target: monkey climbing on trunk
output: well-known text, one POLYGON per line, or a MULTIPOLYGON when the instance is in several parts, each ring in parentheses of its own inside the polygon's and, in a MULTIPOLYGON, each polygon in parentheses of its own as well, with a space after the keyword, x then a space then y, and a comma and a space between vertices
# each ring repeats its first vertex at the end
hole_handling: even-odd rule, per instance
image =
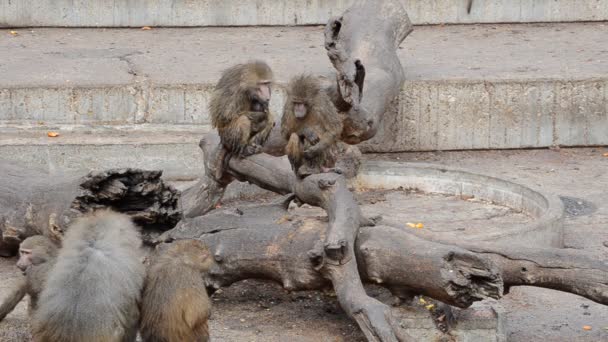
POLYGON ((320 82, 314 77, 309 75, 301 75, 292 79, 288 87, 288 93, 281 124, 281 133, 288 142, 285 150, 294 171, 298 177, 303 178, 312 174, 334 171, 340 173, 335 167, 337 156, 337 143, 342 130, 342 122, 333 104, 328 96, 321 88, 320 82))

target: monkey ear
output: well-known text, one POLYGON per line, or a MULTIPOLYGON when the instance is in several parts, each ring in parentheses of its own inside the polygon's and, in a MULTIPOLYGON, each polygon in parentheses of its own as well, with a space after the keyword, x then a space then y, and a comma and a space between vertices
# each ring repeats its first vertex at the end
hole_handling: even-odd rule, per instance
POLYGON ((50 233, 53 237, 59 239, 60 241, 62 237, 64 232, 62 228, 59 225, 55 224, 50 224, 49 227, 49 231, 50 233))

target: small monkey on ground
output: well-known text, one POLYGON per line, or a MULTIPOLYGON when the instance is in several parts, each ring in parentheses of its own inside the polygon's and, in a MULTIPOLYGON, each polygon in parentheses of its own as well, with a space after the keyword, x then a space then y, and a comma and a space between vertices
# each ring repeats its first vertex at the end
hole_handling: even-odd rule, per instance
POLYGON ((288 93, 281 124, 281 134, 288 141, 285 151, 297 176, 303 178, 311 174, 326 172, 340 172, 335 166, 337 155, 337 143, 343 128, 342 121, 329 97, 322 89, 319 81, 311 75, 301 75, 291 80, 288 89, 288 93))
POLYGON ((210 269, 213 263, 213 258, 207 246, 197 240, 179 240, 174 242, 169 247, 154 258, 148 269, 143 292, 140 328, 140 332, 144 341, 151 342, 209 341, 208 322, 210 311, 210 304, 202 274, 210 269))
POLYGON ((103 342, 118 342, 135 341, 136 337, 139 317, 139 305, 145 272, 139 232, 128 216, 105 210, 99 210, 75 221, 68 229, 54 265, 49 272, 47 281, 40 295, 38 307, 33 316, 32 329, 33 340, 37 342, 78 342, 82 341, 103 342))
POLYGON ((40 235, 29 237, 22 242, 19 247, 19 259, 16 266, 22 271, 25 277, 19 281, 17 285, 6 300, 0 306, 0 322, 18 305, 25 295, 29 295, 30 299, 29 306, 29 311, 30 317, 36 310, 40 293, 45 285, 48 276, 49 270, 54 264, 58 251, 58 246, 47 237, 40 235))
POLYGON ((268 108, 271 95, 271 87, 273 79, 273 73, 269 66, 263 61, 252 61, 245 64, 238 64, 224 71, 213 92, 209 108, 213 127, 217 128, 223 145, 230 155, 235 155, 239 157, 260 153, 274 125, 273 117, 268 108))

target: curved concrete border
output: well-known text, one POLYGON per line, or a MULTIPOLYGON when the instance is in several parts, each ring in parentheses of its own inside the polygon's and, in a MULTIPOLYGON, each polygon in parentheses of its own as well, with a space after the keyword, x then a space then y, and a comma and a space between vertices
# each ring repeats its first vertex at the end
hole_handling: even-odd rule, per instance
MULTIPOLYGON (((563 247, 563 218, 564 208, 560 199, 555 195, 495 177, 473 173, 465 170, 438 165, 419 163, 408 163, 377 161, 369 161, 364 163, 355 181, 355 186, 361 188, 372 188, 395 189, 401 187, 418 189, 423 192, 455 195, 472 196, 530 214, 535 220, 529 224, 511 228, 502 232, 493 232, 485 234, 468 234, 462 236, 463 241, 485 241, 533 246, 556 247, 563 247)), ((436 233, 413 230, 422 236, 441 242, 454 243, 453 238, 448 239, 436 233)))

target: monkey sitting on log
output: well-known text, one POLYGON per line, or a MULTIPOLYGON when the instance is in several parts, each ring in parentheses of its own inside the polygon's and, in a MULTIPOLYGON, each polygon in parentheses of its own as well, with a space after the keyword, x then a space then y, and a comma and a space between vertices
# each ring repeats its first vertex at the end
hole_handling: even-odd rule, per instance
POLYGON ((43 342, 77 342, 88 341, 101 342, 136 341, 139 316, 139 305, 145 272, 145 268, 142 262, 143 254, 139 232, 128 216, 105 210, 99 210, 77 220, 69 227, 55 263, 49 272, 47 281, 40 295, 37 310, 33 313, 32 332, 33 340, 43 342))
POLYGON ((147 273, 143 292, 140 327, 140 332, 144 342, 208 341, 209 337, 207 321, 210 313, 210 304, 202 274, 208 270, 214 262, 208 247, 198 240, 178 240, 172 244, 152 261, 147 273))
POLYGON ((243 157, 262 152, 262 146, 266 141, 274 125, 273 117, 268 108, 271 95, 271 86, 273 78, 273 73, 269 66, 263 61, 252 61, 245 64, 238 64, 224 71, 212 95, 209 108, 213 127, 217 129, 224 147, 230 155, 235 155, 239 157, 243 157))
POLYGON ((339 116, 336 109, 328 96, 322 89, 319 81, 311 75, 301 75, 291 80, 288 89, 288 93, 281 124, 281 134, 288 141, 285 151, 297 176, 303 178, 312 174, 326 172, 340 172, 335 166, 337 155, 337 143, 343 128, 342 121, 339 116))
POLYGON ((58 250, 58 246, 53 243, 48 237, 38 235, 29 237, 22 242, 19 247, 19 259, 16 266, 24 273, 25 278, 19 281, 17 285, 6 300, 0 306, 0 322, 17 306, 26 294, 30 297, 29 306, 29 311, 30 317, 36 311, 39 296, 45 284, 49 270, 54 265, 58 250))

